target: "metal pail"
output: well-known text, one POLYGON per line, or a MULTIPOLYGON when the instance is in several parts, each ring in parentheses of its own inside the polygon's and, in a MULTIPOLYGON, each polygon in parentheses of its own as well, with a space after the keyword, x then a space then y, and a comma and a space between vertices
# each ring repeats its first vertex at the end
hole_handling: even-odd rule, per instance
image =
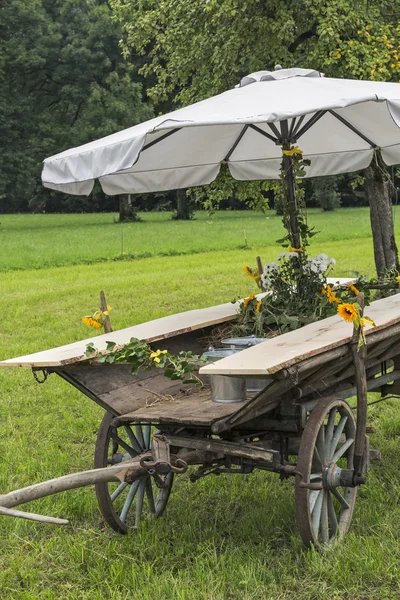
MULTIPOLYGON (((243 378, 232 377, 223 375, 210 375, 209 377, 211 389, 211 397, 214 402, 223 403, 235 403, 244 401, 246 397, 246 380, 243 378)), ((238 352, 238 349, 226 348, 214 349, 205 353, 205 355, 210 362, 214 362, 238 352)))
POLYGON ((211 388, 211 396, 213 401, 219 403, 234 403, 243 402, 246 397, 246 379, 244 378, 233 377, 222 375, 210 375, 209 377, 211 388))

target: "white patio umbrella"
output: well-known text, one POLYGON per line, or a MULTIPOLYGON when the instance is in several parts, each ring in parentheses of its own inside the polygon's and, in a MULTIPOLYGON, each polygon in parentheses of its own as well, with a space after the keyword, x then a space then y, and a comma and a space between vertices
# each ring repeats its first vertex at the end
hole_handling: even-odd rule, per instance
POLYGON ((369 166, 376 149, 380 149, 383 161, 388 165, 400 163, 400 84, 326 78, 317 71, 305 69, 281 69, 278 65, 273 72, 261 71, 245 77, 234 89, 95 141, 50 157, 44 161, 42 180, 45 187, 72 194, 89 195, 97 178, 107 195, 163 191, 207 184, 217 177, 221 164, 226 163, 233 178, 240 180, 279 179, 283 149, 295 143, 300 146, 304 157, 312 161, 306 172, 307 178, 355 171, 369 166))

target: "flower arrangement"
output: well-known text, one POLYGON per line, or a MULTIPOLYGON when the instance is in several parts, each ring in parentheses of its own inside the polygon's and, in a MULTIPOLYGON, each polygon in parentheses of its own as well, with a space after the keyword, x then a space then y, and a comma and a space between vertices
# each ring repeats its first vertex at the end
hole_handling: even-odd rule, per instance
POLYGON ((254 293, 245 299, 241 305, 239 321, 235 329, 235 335, 245 335, 254 334, 260 338, 273 332, 279 334, 299 327, 313 321, 329 316, 334 312, 329 301, 323 297, 321 290, 327 287, 327 277, 335 263, 334 259, 324 254, 309 258, 304 248, 290 249, 280 254, 275 262, 265 263, 262 274, 256 276, 254 270, 245 264, 243 269, 246 274, 254 280, 260 290, 268 293, 261 299, 257 298, 254 293))
POLYGON ((117 347, 115 342, 107 341, 106 352, 100 352, 95 347, 93 343, 87 344, 85 355, 90 358, 95 358, 101 363, 111 364, 116 363, 130 363, 132 374, 137 375, 140 369, 147 371, 154 367, 163 370, 163 374, 171 380, 181 380, 184 384, 195 383, 200 389, 204 386, 196 373, 199 367, 199 363, 204 362, 203 358, 190 352, 181 352, 177 355, 172 354, 167 350, 158 349, 154 351, 146 341, 131 337, 130 342, 121 347, 117 347))

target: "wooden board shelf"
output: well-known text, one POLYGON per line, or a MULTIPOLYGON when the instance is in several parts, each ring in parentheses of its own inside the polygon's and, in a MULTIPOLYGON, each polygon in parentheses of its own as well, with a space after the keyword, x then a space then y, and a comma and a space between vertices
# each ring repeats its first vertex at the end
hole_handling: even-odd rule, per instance
MULTIPOLYGON (((85 351, 87 344, 93 343, 100 352, 106 350, 106 341, 113 341, 119 346, 126 344, 133 337, 151 342, 168 339, 212 326, 236 320, 238 315, 238 309, 240 301, 210 307, 188 311, 168 316, 117 331, 93 337, 63 346, 28 355, 0 361, 0 367, 58 367, 86 361, 85 351)), ((354 280, 346 278, 332 278, 327 281, 332 284, 337 282, 344 284, 354 280)), ((266 294, 260 294, 256 296, 261 298, 266 294)))

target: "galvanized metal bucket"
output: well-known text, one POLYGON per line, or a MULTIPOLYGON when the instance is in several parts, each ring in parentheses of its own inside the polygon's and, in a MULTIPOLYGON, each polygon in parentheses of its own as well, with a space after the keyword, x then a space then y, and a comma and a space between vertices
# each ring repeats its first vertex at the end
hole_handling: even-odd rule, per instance
MULTIPOLYGON (((222 345, 232 350, 239 351, 253 346, 266 341, 266 338, 258 338, 252 334, 251 336, 246 336, 234 338, 227 338, 222 341, 222 345)), ((246 378, 247 386, 247 392, 256 393, 260 391, 266 387, 272 380, 272 378, 259 379, 257 378, 246 378)))
MULTIPOLYGON (((246 379, 221 375, 210 375, 209 377, 211 389, 211 396, 213 401, 219 403, 236 403, 244 401, 246 397, 246 379)), ((237 349, 227 348, 211 350, 205 353, 205 355, 209 361, 213 362, 234 354, 239 351, 237 349)))

